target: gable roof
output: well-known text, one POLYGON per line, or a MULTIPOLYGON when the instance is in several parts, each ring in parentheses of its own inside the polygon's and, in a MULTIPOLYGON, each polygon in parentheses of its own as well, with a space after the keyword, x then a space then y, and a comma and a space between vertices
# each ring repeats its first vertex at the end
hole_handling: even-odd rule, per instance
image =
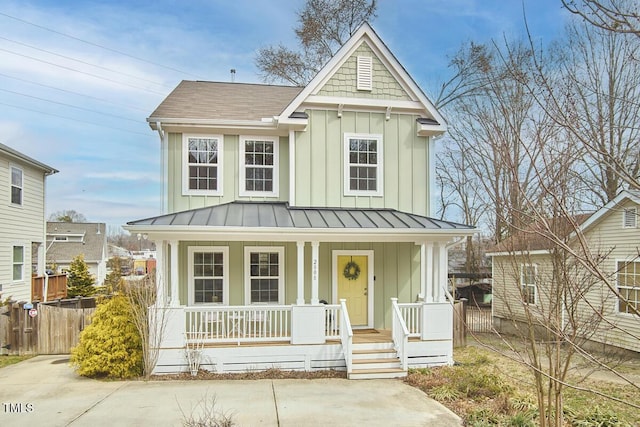
MULTIPOLYGON (((396 80, 411 97, 413 104, 403 103, 398 104, 390 100, 380 100, 379 107, 392 107, 396 105, 418 110, 426 118, 436 123, 427 125, 432 127, 439 133, 443 133, 446 129, 446 122, 429 99, 369 24, 364 22, 352 36, 337 52, 331 59, 311 81, 295 98, 282 113, 280 120, 288 117, 302 106, 305 102, 322 101, 327 103, 328 99, 314 98, 324 85, 351 56, 362 43, 366 43, 392 74, 396 80)), ((351 101, 355 105, 363 101, 356 98, 352 100, 342 100, 346 102, 351 101)))
POLYGON ((189 81, 185 80, 180 83, 161 103, 150 116, 147 121, 153 124, 158 121, 163 122, 167 121, 194 122, 201 120, 221 120, 260 121, 264 118, 271 118, 280 114, 302 89, 298 87, 222 82, 198 81, 189 81))
POLYGON ((617 196, 596 212, 586 221, 582 224, 581 228, 583 232, 589 229, 610 213, 616 209, 614 208, 628 200, 640 205, 640 190, 634 190, 628 189, 620 192, 617 196))
MULTIPOLYGON (((544 236, 547 232, 545 226, 541 222, 537 222, 530 225, 525 229, 518 232, 493 246, 487 250, 487 255, 492 256, 496 256, 508 253, 519 253, 523 252, 530 253, 538 251, 549 251, 553 246, 552 241, 544 236)), ((558 235, 564 237, 568 236, 575 230, 569 218, 564 217, 546 219, 550 228, 557 230, 558 235)), ((590 213, 584 214, 577 214, 572 217, 572 221, 581 226, 594 214, 590 213)))
POLYGON ((51 175, 60 172, 52 167, 40 162, 13 149, 1 143, 0 144, 0 154, 3 154, 9 158, 18 161, 22 162, 41 170, 45 172, 46 175, 51 175))
POLYGON ((47 247, 46 254, 47 262, 70 262, 75 257, 80 254, 84 255, 85 262, 90 263, 100 263, 107 254, 105 253, 106 245, 106 227, 105 223, 79 223, 57 222, 47 222, 47 247), (64 241, 56 242, 53 236, 81 236, 81 241, 64 241))

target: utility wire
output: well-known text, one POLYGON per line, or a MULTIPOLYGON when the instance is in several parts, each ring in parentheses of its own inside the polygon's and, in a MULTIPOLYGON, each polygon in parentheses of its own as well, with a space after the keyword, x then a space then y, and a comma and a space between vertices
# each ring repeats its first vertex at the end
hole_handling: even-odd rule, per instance
POLYGON ((64 119, 77 122, 91 125, 119 131, 133 134, 142 135, 149 138, 149 134, 135 131, 127 129, 118 128, 102 124, 78 119, 71 117, 51 113, 29 108, 11 104, 0 101, 0 105, 2 105, 14 108, 46 115, 64 119))
POLYGON ((94 67, 100 69, 110 72, 139 80, 166 88, 171 88, 162 83, 157 82, 144 78, 130 74, 115 70, 99 65, 91 63, 71 57, 60 54, 54 52, 21 42, 4 37, 0 36, 0 39, 25 47, 69 60, 94 67))
POLYGON ((96 78, 114 83, 136 89, 145 91, 156 94, 160 96, 165 96, 166 94, 149 89, 134 85, 129 84, 105 77, 90 73, 79 70, 69 67, 57 64, 27 55, 12 51, 4 48, 0 48, 0 50, 14 55, 26 58, 49 65, 57 67, 96 78))
POLYGON ((128 117, 121 116, 99 111, 70 104, 52 100, 19 92, 0 88, 0 92, 1 91, 17 95, 51 103, 64 106, 98 114, 120 119, 130 121, 137 123, 141 121, 132 119, 128 117))
POLYGON ((35 85, 50 89, 56 90, 61 92, 68 93, 73 95, 80 96, 95 100, 101 102, 106 103, 122 108, 130 109, 148 113, 149 109, 146 109, 129 105, 120 104, 106 99, 93 96, 57 87, 44 84, 29 80, 5 74, 0 72, 0 76, 35 85))
POLYGON ((194 77, 198 79, 202 79, 200 76, 175 68, 151 61, 111 48, 70 35, 47 27, 24 20, 2 12, 0 12, 0 15, 50 32, 99 48, 125 56, 139 61, 176 72, 194 77))

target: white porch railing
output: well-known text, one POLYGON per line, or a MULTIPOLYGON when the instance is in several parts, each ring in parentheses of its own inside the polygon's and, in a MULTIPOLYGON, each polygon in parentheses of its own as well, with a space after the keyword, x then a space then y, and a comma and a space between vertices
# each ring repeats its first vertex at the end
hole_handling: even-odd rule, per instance
POLYGON ((189 307, 185 308, 186 320, 186 340, 201 340, 205 342, 238 342, 283 341, 291 341, 291 306, 268 305, 270 306, 223 306, 189 307))
POLYGON ((424 303, 398 303, 397 305, 400 311, 402 317, 404 321, 409 333, 409 337, 421 337, 421 330, 423 310, 424 303))
POLYGON ((397 298, 391 298, 392 304, 392 337, 396 351, 401 362, 401 366, 403 370, 407 370, 408 359, 407 355, 409 332, 405 323, 404 319, 397 302, 397 298))
POLYGON ((340 323, 342 326, 339 331, 344 353, 347 372, 349 375, 352 371, 352 357, 353 337, 353 333, 350 322, 349 316, 346 305, 346 300, 341 298, 340 303, 340 323))
POLYGON ((330 340, 334 340, 342 338, 340 334, 341 305, 325 305, 325 339, 330 340))

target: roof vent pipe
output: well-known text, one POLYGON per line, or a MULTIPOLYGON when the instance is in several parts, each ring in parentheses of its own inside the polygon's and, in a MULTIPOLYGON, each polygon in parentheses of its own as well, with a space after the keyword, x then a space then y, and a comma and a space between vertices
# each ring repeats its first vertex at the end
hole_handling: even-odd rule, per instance
POLYGON ((236 69, 231 68, 233 69, 230 70, 231 76, 231 81, 232 83, 236 81, 235 80, 236 69))

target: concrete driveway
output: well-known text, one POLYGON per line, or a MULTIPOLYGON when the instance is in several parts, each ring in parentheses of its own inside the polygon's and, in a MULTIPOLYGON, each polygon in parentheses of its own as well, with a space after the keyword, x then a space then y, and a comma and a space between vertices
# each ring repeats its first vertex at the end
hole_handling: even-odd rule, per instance
POLYGON ((17 364, 0 369, 0 426, 178 426, 189 416, 199 417, 203 412, 202 402, 208 398, 216 398, 216 409, 230 415, 237 426, 304 426, 323 425, 346 426, 461 426, 460 418, 418 390, 398 380, 363 380, 359 381, 340 379, 230 381, 98 381, 77 376, 69 366, 67 356, 39 356, 17 364))

